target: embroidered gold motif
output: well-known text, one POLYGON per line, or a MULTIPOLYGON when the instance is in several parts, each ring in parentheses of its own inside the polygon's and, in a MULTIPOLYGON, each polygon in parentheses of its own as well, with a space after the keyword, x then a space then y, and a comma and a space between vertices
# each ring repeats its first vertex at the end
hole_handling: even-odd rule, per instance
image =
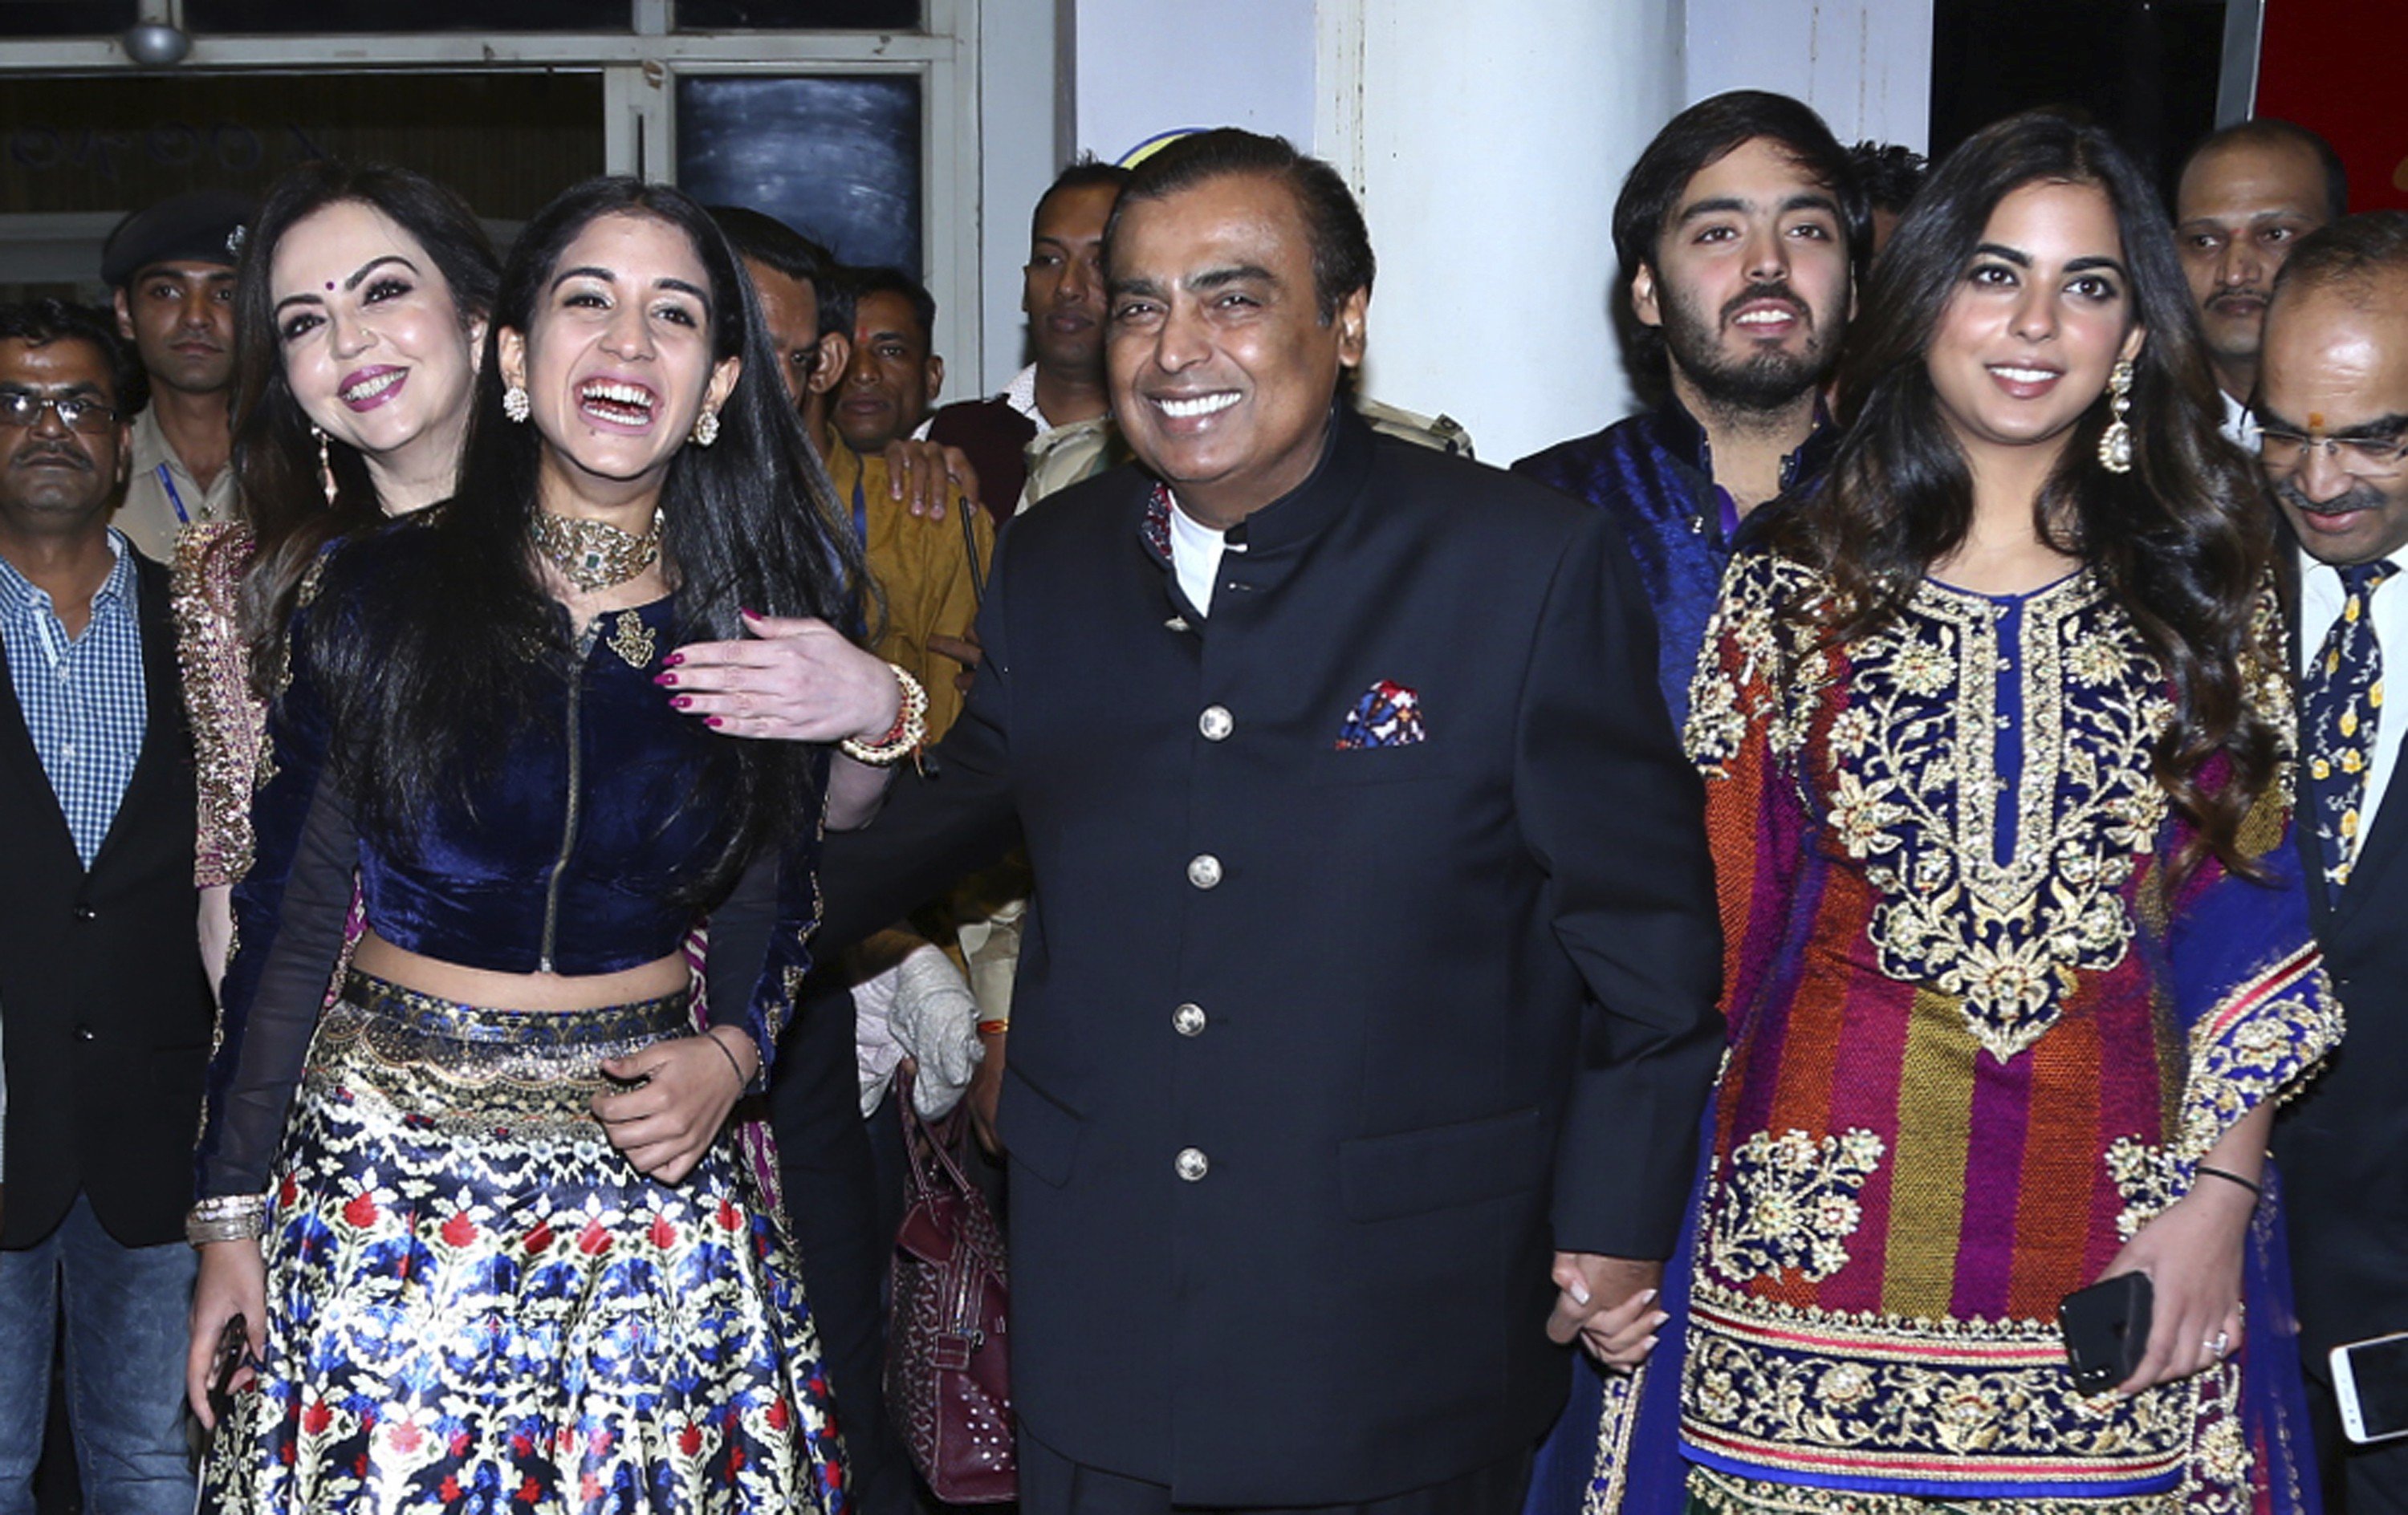
POLYGON ((2238 1384, 2236 1363, 2128 1398, 2083 1396, 2065 1369, 2061 1341, 2053 1322, 1925 1320, 1799 1308, 1757 1298, 1700 1277, 1695 1291, 1682 1394, 1684 1436, 1715 1457, 1810 1479, 1842 1462, 1856 1476, 1920 1484, 1936 1494, 1955 1487, 2005 1481, 2074 1489, 2170 1477, 2187 1461, 2205 1402, 2238 1384))
POLYGON ((171 579, 171 605, 177 627, 178 660, 194 743, 201 823, 196 850, 196 881, 206 886, 234 883, 249 871, 255 847, 250 811, 254 788, 264 780, 265 706, 250 689, 248 649, 240 633, 236 600, 238 580, 253 550, 248 527, 236 522, 202 522, 179 534, 171 579))
POLYGON ((2079 973, 2108 970, 2123 960, 2135 928, 2119 892, 2153 847, 2169 806, 2148 755, 2171 714, 2162 671, 2134 624, 2094 577, 2084 573, 2024 600, 2017 658, 2002 651, 1998 626, 2006 611, 1987 599, 1926 582, 1894 621, 1834 654, 1815 649, 1813 629, 1782 619, 1781 607, 1823 593, 1817 577, 1796 565, 1766 558, 1733 570, 1711 636, 1739 648, 1738 667, 1708 654, 1693 685, 1686 750, 1709 779, 1723 776, 1752 723, 1762 723, 1775 757, 1801 760, 1797 776, 1841 846, 1884 897, 1867 930, 1885 975, 1956 995, 1975 1039, 2002 1063, 2025 1050, 2052 1026, 2079 973), (1999 735, 2012 714, 1999 693, 2003 680, 2017 689, 2023 726, 2007 856, 2000 857, 1999 735), (1826 709, 1835 660, 1844 657, 1848 695, 1844 709, 1826 709))
POLYGON ((2235 1122, 2267 1098, 2288 1099, 2305 1087, 2308 1076, 2340 1043, 2344 1028, 2344 1008, 2332 992, 2319 950, 2311 944, 2262 970, 2233 990, 2192 1028, 2189 1067, 2172 1149, 2186 1174, 2235 1122))
POLYGON ((2187 1192, 2188 1177, 2164 1148, 2125 1136, 2111 1144, 2102 1157, 2110 1176, 2126 1203, 2118 1218, 2118 1238, 2128 1242, 2145 1224, 2187 1192))
POLYGON ((655 632, 646 625, 636 610, 626 609, 620 612, 614 621, 614 630, 607 644, 628 665, 639 671, 649 665, 655 655, 657 640, 655 632))
POLYGON ((1618 1515, 1627 1485, 1631 1440, 1649 1368, 1645 1364, 1627 1373, 1609 1373, 1603 1376, 1598 1452, 1583 1508, 1583 1515, 1618 1515))
POLYGON ((1885 1153, 1885 1142, 1870 1130, 1857 1128, 1817 1140, 1802 1130, 1755 1134, 1730 1154, 1727 1185, 1716 1197, 1708 1239, 1713 1266, 1724 1279, 1736 1282, 1793 1268, 1813 1282, 1828 1278, 1849 1261, 1842 1241, 1857 1230, 1863 1215, 1856 1196, 1885 1153))

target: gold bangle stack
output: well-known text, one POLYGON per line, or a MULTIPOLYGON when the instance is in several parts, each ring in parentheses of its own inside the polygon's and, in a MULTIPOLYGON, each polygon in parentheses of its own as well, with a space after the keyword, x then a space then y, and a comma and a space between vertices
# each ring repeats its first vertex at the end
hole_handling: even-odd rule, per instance
POLYGON ((928 700, 925 691, 911 674, 891 662, 887 665, 900 687, 901 700, 894 724, 876 742, 867 743, 853 737, 843 738, 838 745, 839 750, 855 761, 869 766, 890 766, 917 750, 925 738, 928 700))
POLYGON ((195 1248, 212 1242, 258 1239, 264 1235, 267 1195, 264 1193, 212 1196, 198 1200, 189 1212, 184 1227, 187 1242, 195 1248))

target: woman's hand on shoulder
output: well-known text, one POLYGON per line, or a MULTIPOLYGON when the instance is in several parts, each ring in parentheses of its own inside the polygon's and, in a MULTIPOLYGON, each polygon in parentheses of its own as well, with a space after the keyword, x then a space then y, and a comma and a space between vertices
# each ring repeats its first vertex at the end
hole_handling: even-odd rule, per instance
POLYGON ((714 1028, 703 1034, 665 1039, 601 1065, 611 1079, 641 1085, 596 1095, 590 1108, 610 1141, 638 1171, 665 1183, 681 1182, 701 1160, 725 1122, 730 1110, 758 1067, 757 1053, 748 1038, 714 1028))
MULTIPOLYGON (((208 1399, 218 1358, 218 1344, 229 1322, 239 1316, 245 1322, 250 1361, 258 1361, 265 1353, 265 1266, 260 1244, 255 1239, 208 1242, 200 1247, 198 1271, 188 1318, 187 1397, 194 1413, 205 1429, 214 1429, 216 1414, 208 1399)), ((237 1391, 248 1385, 256 1375, 247 1362, 234 1376, 230 1387, 237 1391)))
POLYGON ((656 679, 676 708, 725 735, 760 739, 831 742, 852 737, 873 743, 893 728, 902 694, 892 669, 822 620, 759 617, 746 614, 746 626, 753 634, 745 640, 691 644, 674 651, 656 679))

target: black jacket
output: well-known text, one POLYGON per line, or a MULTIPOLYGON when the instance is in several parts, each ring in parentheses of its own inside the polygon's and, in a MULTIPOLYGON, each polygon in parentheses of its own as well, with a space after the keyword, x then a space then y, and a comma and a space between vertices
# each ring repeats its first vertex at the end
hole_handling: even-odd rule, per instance
POLYGON ((87 874, 33 745, 5 659, 0 659, 0 836, 7 836, 7 865, 0 868, 0 1053, 7 1081, 7 1202, 0 1248, 24 1248, 50 1235, 82 1191, 109 1236, 127 1247, 179 1240, 193 1193, 191 1157, 214 1013, 199 954, 194 865, 196 808, 193 750, 176 657, 167 571, 137 557, 136 589, 148 711, 142 750, 108 836, 87 874))
POLYGON ((1718 939, 1698 783, 1678 752, 1657 688, 1652 622, 1628 554, 1607 518, 1504 473, 1374 436, 1348 413, 1312 479, 1246 522, 1246 550, 1225 556, 1207 620, 1179 597, 1149 478, 1124 467, 1042 503, 1008 533, 979 628, 986 660, 930 780, 908 781, 867 832, 831 839, 824 888, 836 937, 861 931, 1025 830, 1039 900, 1021 962, 1000 1124, 1012 1156, 1013 1375, 1023 1425, 1073 1460, 1168 1485, 1179 1504, 1292 1506, 1365 1500, 1442 1480, 1531 1446, 1560 1401, 1569 1374, 1543 1335, 1553 1248, 1659 1258, 1670 1252, 1691 1175, 1697 1120, 1719 1055, 1718 939), (1414 693, 1426 740, 1341 747, 1350 711, 1383 681, 1414 693))
MULTIPOLYGON (((2344 1040, 2323 1072, 2281 1115, 2273 1145, 2283 1181, 2305 1367, 2313 1381, 2329 1384, 2325 1354, 2337 1343, 2408 1329, 2408 1102, 2401 1098, 2401 1069, 2408 1068, 2408 774, 2395 771, 2344 888, 2336 898, 2324 885, 2324 858, 2303 759, 2297 766, 2294 833, 2309 882, 2312 921, 2346 1021, 2344 1040)), ((2277 549, 2293 667, 2300 636, 2317 645, 2328 628, 2300 624, 2296 548, 2287 531, 2277 549)), ((2408 707, 2386 707, 2382 719, 2408 719, 2408 707)), ((2386 660, 2408 660, 2408 648, 2384 648, 2386 660)))

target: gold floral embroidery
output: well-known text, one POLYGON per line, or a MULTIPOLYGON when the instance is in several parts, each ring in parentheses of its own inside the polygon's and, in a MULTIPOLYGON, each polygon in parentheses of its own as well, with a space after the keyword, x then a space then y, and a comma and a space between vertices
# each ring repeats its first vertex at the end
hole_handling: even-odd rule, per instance
POLYGON ((1998 628, 2007 611, 1988 599, 1926 582, 1890 622, 1834 653, 1815 648, 1813 629, 1783 618, 1782 607, 1825 593, 1817 577, 1793 563, 1744 559, 1727 577, 1710 647, 1693 686, 1687 752, 1710 779, 1725 776, 1752 725, 1761 724, 1775 758, 1789 760, 1837 843, 1883 897, 1867 930, 1885 975, 1956 995, 1977 1041, 2001 1062, 2020 1054, 2050 1028, 2081 973, 2112 969, 2124 958, 2135 928, 2120 891, 2154 847, 2168 807, 2149 755, 2171 713, 2161 669, 2134 624, 2094 576, 2084 573, 2024 600, 2018 657, 2006 655, 1998 628), (2008 855, 2000 858, 2001 679, 2017 686, 2024 726, 2008 855), (1828 691, 1843 659, 1848 698, 1827 715, 1828 691))
POLYGON ((194 743, 199 806, 196 881, 205 887, 236 882, 250 869, 255 847, 250 809, 255 785, 261 781, 265 751, 265 705, 250 691, 248 650, 239 629, 236 595, 239 578, 252 553, 249 529, 237 522, 202 522, 179 534, 171 579, 171 605, 177 627, 178 660, 194 743))
POLYGON ((2171 1477, 2186 1466, 2210 1405, 2235 1392, 2237 1363, 2127 1398, 2082 1395, 2064 1368, 2062 1342, 2049 1322, 1930 1320, 1802 1308, 1767 1301, 1701 1278, 1694 1293, 1682 1393, 1684 1436, 1692 1446, 1725 1463, 1756 1466, 1774 1478, 1820 1479, 1836 1460, 1861 1477, 1917 1484, 1936 1494, 1956 1487, 2014 1481, 2072 1489, 2171 1477))
POLYGON ((1631 1441, 1648 1370, 1643 1363, 1631 1372, 1605 1374, 1602 1382, 1602 1398, 1598 1451, 1582 1515, 1618 1515, 1628 1481, 1631 1441))
POLYGON ((2118 1218, 2118 1238, 2128 1242, 2145 1224, 2187 1192, 2189 1178, 2164 1148, 2126 1136, 2112 1143, 2103 1156, 2110 1177, 2126 1203, 2118 1218))
POLYGON ((1758 1131, 1730 1153, 1730 1175, 1714 1208, 1708 1239, 1713 1266, 1723 1278, 1736 1282, 1793 1268, 1813 1282, 1828 1278, 1849 1261, 1842 1241, 1857 1230, 1863 1215, 1856 1196, 1886 1151, 1882 1137, 1868 1129, 1857 1128, 1817 1139, 1795 1128, 1776 1136, 1758 1131))
POLYGON ((2188 1171, 2234 1123, 2267 1098, 2287 1099, 2305 1087, 2306 1078, 2341 1041, 2344 1027, 2343 1008, 2331 990, 2318 948, 2308 943, 2239 985, 2192 1028, 2189 1066, 2174 1138, 2174 1155, 2188 1171))

